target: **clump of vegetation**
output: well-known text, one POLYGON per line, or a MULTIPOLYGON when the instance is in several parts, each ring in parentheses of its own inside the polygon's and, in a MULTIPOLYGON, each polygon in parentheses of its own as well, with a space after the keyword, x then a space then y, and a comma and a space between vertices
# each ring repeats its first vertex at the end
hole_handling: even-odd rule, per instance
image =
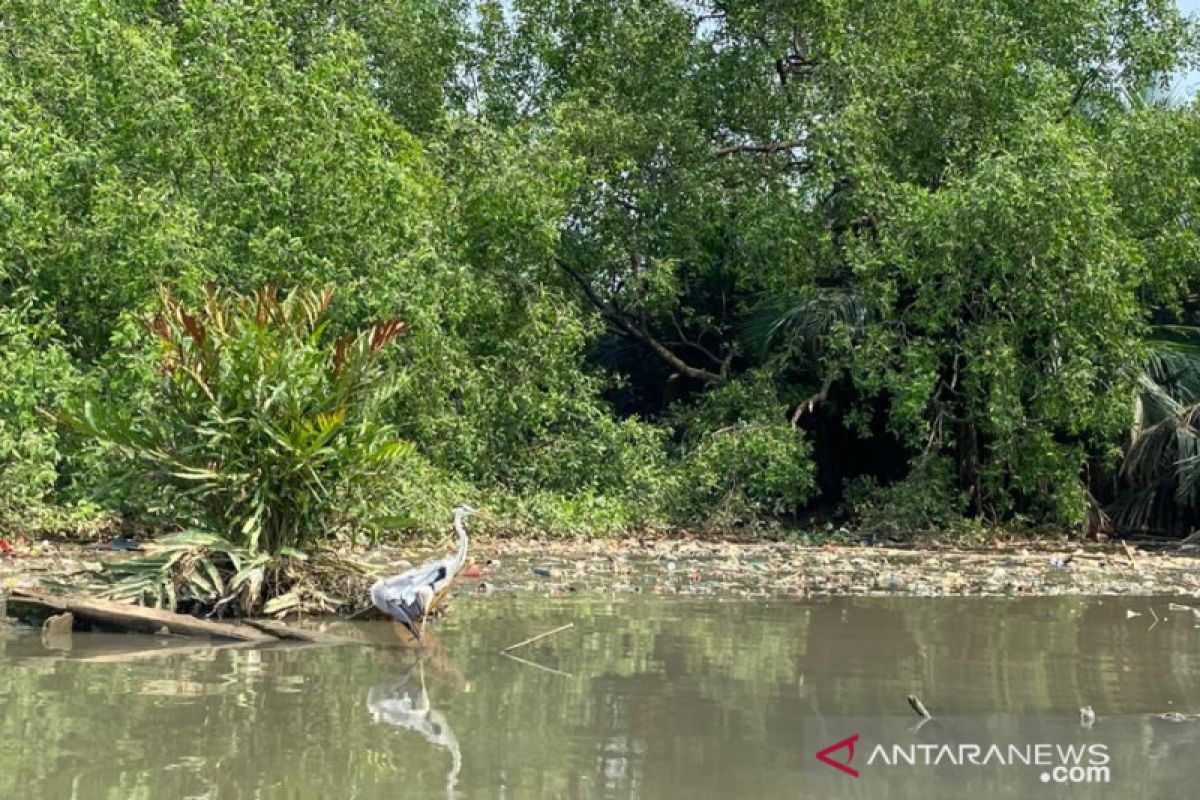
POLYGON ((1115 523, 1121 528, 1135 530, 1160 530, 1186 534, 1196 527, 1200 505, 1200 343, 1200 327, 1175 325, 1160 327, 1139 379, 1139 394, 1135 405, 1129 445, 1124 454, 1119 473, 1122 489, 1115 504, 1115 523))
POLYGON ((680 422, 685 432, 670 495, 670 507, 676 521, 700 520, 723 526, 787 517, 799 511, 816 491, 810 447, 803 432, 788 422, 788 409, 779 399, 768 376, 752 372, 743 379, 727 383, 709 392, 703 401, 681 413, 680 422))
POLYGON ((62 457, 58 433, 42 414, 42 410, 53 406, 78 387, 80 377, 67 352, 59 343, 61 332, 47 314, 33 314, 29 308, 6 308, 0 304, 0 529, 29 523, 30 518, 40 519, 48 514, 55 516, 49 503, 57 480, 59 462, 62 457))
POLYGON ((71 428, 94 439, 125 463, 115 471, 127 494, 147 513, 161 508, 171 515, 158 523, 193 528, 150 543, 147 556, 110 565, 108 571, 117 581, 105 591, 117 598, 145 600, 174 608, 182 601, 190 608, 208 608, 237 597, 242 611, 271 613, 300 602, 298 592, 321 593, 300 587, 304 572, 295 568, 364 505, 347 505, 356 492, 369 494, 397 476, 393 468, 414 449, 379 418, 391 383, 380 357, 407 329, 400 319, 383 320, 336 338, 328 328, 333 289, 281 291, 268 287, 248 295, 206 289, 198 306, 190 308, 163 288, 160 311, 146 321, 158 377, 135 409, 90 399, 61 417, 71 428))
POLYGON ((954 484, 951 464, 947 459, 929 458, 918 464, 904 480, 882 486, 874 477, 862 476, 850 481, 845 493, 844 504, 858 526, 867 531, 884 533, 891 536, 910 537, 950 530, 961 524, 966 503, 954 484))
POLYGON ((146 544, 141 555, 104 563, 102 572, 92 580, 92 588, 101 596, 188 612, 222 616, 284 613, 293 610, 333 612, 355 606, 371 580, 364 566, 351 559, 321 551, 307 554, 292 550, 277 556, 251 551, 211 532, 188 530, 168 534, 146 544))
POLYGON ((391 466, 412 449, 378 414, 388 395, 389 378, 381 363, 381 353, 406 330, 400 319, 381 321, 334 339, 326 320, 334 291, 295 290, 283 296, 276 289, 264 289, 247 296, 207 289, 199 306, 191 310, 165 289, 161 296, 162 310, 146 322, 157 353, 159 377, 141 407, 125 408, 90 399, 62 418, 77 430, 99 440, 127 462, 123 481, 139 489, 147 505, 169 503, 174 521, 212 532, 253 554, 276 556, 300 551, 328 537, 347 512, 341 503, 351 489, 367 490, 393 477, 391 466))

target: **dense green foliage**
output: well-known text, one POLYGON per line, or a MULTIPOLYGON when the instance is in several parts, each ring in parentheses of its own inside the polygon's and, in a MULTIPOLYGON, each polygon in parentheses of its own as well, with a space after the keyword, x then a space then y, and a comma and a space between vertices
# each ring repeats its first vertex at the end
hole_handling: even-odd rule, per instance
POLYGON ((53 403, 61 392, 74 384, 76 376, 69 356, 57 342, 59 332, 44 321, 27 321, 22 308, 0 307, 0 486, 5 487, 0 497, 0 520, 8 513, 17 513, 35 503, 52 490, 55 481, 58 443, 55 429, 39 416, 39 409, 53 403))
MULTIPOLYGON (((1154 450, 1157 473, 1120 463, 1136 432, 1162 421, 1138 405, 1153 326, 1188 324, 1200 253, 1200 117, 1193 101, 1163 102, 1154 94, 1196 59, 1196 31, 1169 0, 741 2, 517 0, 511 3, 372 0, 147 3, 131 0, 0 0, 0 511, 10 514, 88 501, 153 524, 204 525, 230 537, 248 520, 291 516, 293 527, 427 528, 465 495, 491 508, 502 525, 592 532, 659 524, 787 522, 839 506, 901 529, 943 527, 956 521, 1155 524, 1153 514, 1123 510, 1192 451, 1154 450), (93 442, 49 424, 47 413, 102 402, 117 419, 139 419, 184 448, 236 409, 262 408, 270 386, 295 390, 289 425, 354 408, 328 392, 329 342, 386 319, 404 319, 409 335, 373 362, 389 389, 361 420, 405 441, 378 489, 355 481, 348 459, 331 457, 316 504, 222 477, 220 493, 163 501, 160 463, 133 477, 93 442), (198 402, 208 378, 167 388, 151 366, 160 345, 139 323, 159 312, 159 286, 170 286, 169 309, 199 308, 207 285, 245 296, 273 284, 301 298, 321 286, 336 289, 318 342, 261 342, 265 383, 227 406, 198 402)), ((253 325, 232 336, 218 381, 231 399, 257 356, 233 346, 253 325)), ((237 435, 240 464, 265 464, 277 439, 237 435)), ((1191 507, 1200 495, 1169 485, 1157 493, 1191 507)), ((1160 408, 1190 437, 1193 421, 1160 408)))

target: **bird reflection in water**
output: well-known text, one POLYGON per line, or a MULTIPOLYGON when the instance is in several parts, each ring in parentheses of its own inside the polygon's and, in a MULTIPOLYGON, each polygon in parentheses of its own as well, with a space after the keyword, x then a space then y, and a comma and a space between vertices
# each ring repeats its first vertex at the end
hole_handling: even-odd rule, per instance
POLYGON ((462 758, 459 743, 444 714, 432 708, 426 687, 424 665, 424 659, 420 659, 401 678, 384 682, 371 688, 368 693, 367 704, 374 721, 410 730, 419 734, 434 746, 448 750, 452 759, 451 768, 446 777, 446 798, 453 798, 462 764, 462 758))

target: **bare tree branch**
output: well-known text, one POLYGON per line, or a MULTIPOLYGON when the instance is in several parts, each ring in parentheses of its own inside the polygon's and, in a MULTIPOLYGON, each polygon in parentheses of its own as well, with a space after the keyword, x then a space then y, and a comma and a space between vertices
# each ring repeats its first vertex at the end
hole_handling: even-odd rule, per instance
POLYGON ((748 143, 725 146, 717 149, 716 154, 719 158, 739 153, 754 153, 772 155, 785 151, 801 147, 806 144, 806 139, 791 139, 776 142, 760 143, 748 143))
POLYGON ((723 21, 727 19, 727 14, 723 11, 715 11, 715 12, 700 14, 693 17, 692 23, 695 28, 706 22, 711 21, 723 21))
POLYGON ((835 379, 835 375, 830 375, 824 381, 819 391, 799 404, 793 413, 791 417, 790 423, 793 428, 797 427, 802 417, 806 413, 810 413, 815 410, 816 406, 826 401, 835 379))
POLYGON ((1065 120, 1076 109, 1083 98, 1092 81, 1099 76, 1100 70, 1094 67, 1084 76, 1074 91, 1067 107, 1061 115, 1060 120, 1065 120))
POLYGON ((671 318, 673 325, 679 336, 678 345, 692 348, 706 357, 712 362, 720 366, 722 375, 726 374, 726 362, 698 341, 688 338, 674 313, 672 313, 671 318))
POLYGON ((647 346, 658 358, 682 375, 697 380, 713 383, 725 382, 725 375, 689 365, 652 335, 642 326, 630 319, 611 304, 604 301, 585 278, 566 264, 563 260, 559 259, 557 263, 581 288, 588 300, 615 329, 647 346))

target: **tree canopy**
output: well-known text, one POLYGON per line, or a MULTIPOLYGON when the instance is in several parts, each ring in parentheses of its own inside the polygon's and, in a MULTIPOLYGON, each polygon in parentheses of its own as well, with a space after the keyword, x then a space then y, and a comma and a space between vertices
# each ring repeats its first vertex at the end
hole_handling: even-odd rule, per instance
MULTIPOLYGON (((160 285, 197 304, 209 284, 231 292, 334 286, 331 337, 379 320, 404 319, 410 334, 382 357, 394 384, 380 414, 412 448, 398 464, 390 495, 354 501, 404 527, 422 527, 461 494, 485 496, 508 524, 588 531, 661 524, 793 522, 840 509, 867 525, 889 520, 904 531, 969 521, 1101 524, 1136 486, 1119 464, 1137 435, 1137 402, 1161 327, 1191 325, 1200 248, 1200 127, 1194 100, 1163 101, 1173 73, 1196 64, 1196 27, 1168 0, 705 2, 626 0, 180 2, 0 0, 0 377, 0 482, 13 487, 10 511, 88 501, 136 516, 152 505, 134 489, 114 492, 101 447, 52 426, 42 412, 95 395, 136 414, 154 387, 154 337, 136 324, 156 311, 160 285)), ((1189 509, 1198 494, 1171 495, 1189 509)))

